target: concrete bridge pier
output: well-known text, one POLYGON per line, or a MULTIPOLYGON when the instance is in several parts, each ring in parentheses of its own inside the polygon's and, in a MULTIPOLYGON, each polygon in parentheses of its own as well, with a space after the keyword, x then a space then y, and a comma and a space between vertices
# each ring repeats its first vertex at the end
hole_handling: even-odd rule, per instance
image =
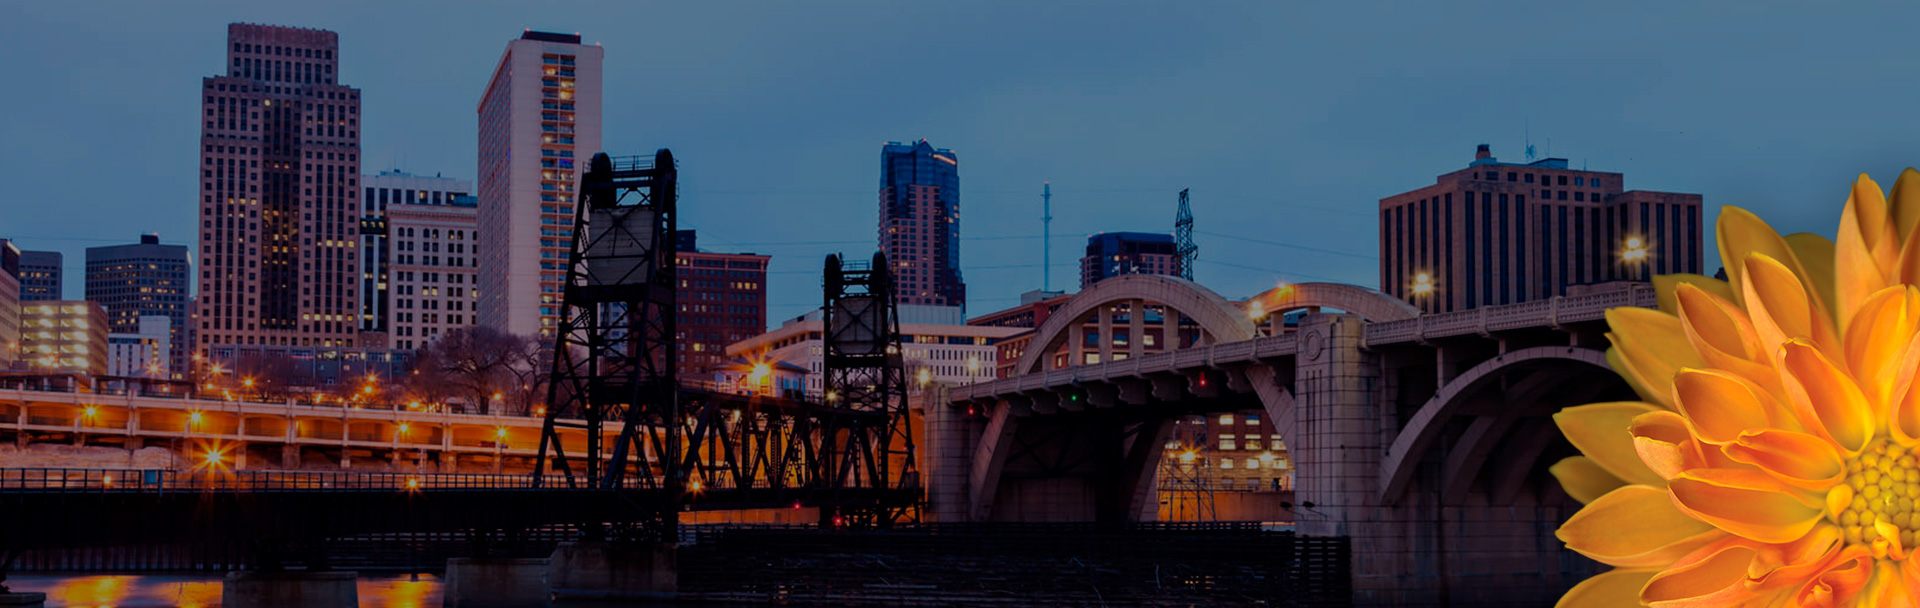
POLYGON ((359 605, 357 597, 357 574, 353 572, 330 571, 316 572, 255 572, 237 571, 228 573, 223 581, 221 604, 224 608, 276 608, 290 606, 322 608, 353 608, 359 605))
POLYGON ((450 608, 508 608, 546 605, 550 599, 547 576, 549 560, 544 558, 454 558, 448 560, 444 581, 443 606, 450 608))
POLYGON ((646 545, 612 544, 596 540, 560 544, 547 560, 546 579, 548 592, 553 599, 624 601, 672 598, 677 592, 677 550, 673 545, 660 544, 646 545))

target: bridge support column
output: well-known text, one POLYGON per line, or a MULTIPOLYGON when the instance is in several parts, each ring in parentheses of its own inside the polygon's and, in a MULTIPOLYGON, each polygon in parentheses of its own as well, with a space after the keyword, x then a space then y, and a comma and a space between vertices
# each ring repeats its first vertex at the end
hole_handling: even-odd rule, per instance
POLYGON ((1350 537, 1352 545, 1351 567, 1356 604, 1367 605, 1406 603, 1425 604, 1434 598, 1397 598, 1378 595, 1404 586, 1398 579, 1399 556, 1410 549, 1392 510, 1379 504, 1379 464, 1384 445, 1376 363, 1360 346, 1364 326, 1358 319, 1327 315, 1312 315, 1300 324, 1301 349, 1296 358, 1295 433, 1300 446, 1287 445, 1297 464, 1295 520, 1299 531, 1306 535, 1350 537))
POLYGON ((287 606, 353 608, 358 606, 357 589, 357 574, 353 572, 283 572, 271 573, 249 572, 229 572, 223 582, 221 604, 224 608, 275 608, 287 606))
POLYGON ((925 432, 927 439, 923 448, 923 479, 927 480, 927 496, 931 518, 934 522, 957 522, 970 520, 969 483, 973 448, 980 433, 979 424, 966 415, 966 406, 948 405, 945 385, 936 385, 936 393, 925 408, 925 432))
POLYGON ((677 591, 676 549, 670 545, 612 545, 602 542, 578 542, 560 544, 547 560, 546 580, 549 594, 555 599, 600 600, 634 600, 671 598, 677 591))
POLYGON ((549 560, 542 558, 519 559, 454 558, 448 560, 445 581, 443 605, 448 608, 504 608, 524 606, 542 606, 548 603, 547 569, 549 560))

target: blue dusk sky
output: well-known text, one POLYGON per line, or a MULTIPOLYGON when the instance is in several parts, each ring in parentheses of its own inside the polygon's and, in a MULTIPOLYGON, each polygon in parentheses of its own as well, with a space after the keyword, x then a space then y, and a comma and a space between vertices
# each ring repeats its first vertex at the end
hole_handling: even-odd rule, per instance
POLYGON ((1889 185, 1898 168, 1920 162, 1920 54, 1911 42, 1920 7, 1890 3, 1712 3, 868 2, 820 2, 8 2, 0 6, 0 221, 0 237, 67 254, 66 296, 81 297, 82 250, 156 231, 168 242, 194 242, 200 78, 222 71, 225 24, 238 21, 325 28, 341 34, 341 82, 363 90, 363 168, 472 178, 475 165, 475 105, 505 44, 526 28, 577 33, 606 47, 605 142, 617 154, 671 147, 683 165, 682 226, 699 229, 703 249, 771 253, 770 323, 818 306, 821 257, 839 250, 864 259, 875 247, 879 149, 885 141, 924 138, 961 156, 963 267, 974 314, 1004 307, 1041 283, 1040 184, 1053 183, 1053 287, 1077 287, 1076 261, 1090 232, 1170 230, 1177 190, 1191 187, 1200 249, 1197 279, 1232 299, 1284 281, 1334 280, 1376 286, 1376 201, 1463 166, 1483 141, 1504 160, 1521 160, 1527 134, 1540 151, 1592 169, 1624 172, 1629 188, 1702 192, 1711 218, 1726 203, 1751 207, 1785 231, 1832 232, 1852 176, 1865 170, 1889 185))

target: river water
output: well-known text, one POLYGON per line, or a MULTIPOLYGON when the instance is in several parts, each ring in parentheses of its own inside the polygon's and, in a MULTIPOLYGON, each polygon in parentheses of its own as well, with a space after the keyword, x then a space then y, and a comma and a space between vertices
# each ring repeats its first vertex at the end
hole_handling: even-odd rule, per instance
MULTIPOLYGON (((141 607, 213 608, 220 605, 223 576, 215 574, 12 574, 6 582, 13 590, 47 593, 47 605, 80 608, 130 608, 141 607)), ((357 581, 360 605, 396 608, 436 608, 442 605, 442 586, 439 577, 422 573, 416 582, 410 575, 362 574, 357 581)))

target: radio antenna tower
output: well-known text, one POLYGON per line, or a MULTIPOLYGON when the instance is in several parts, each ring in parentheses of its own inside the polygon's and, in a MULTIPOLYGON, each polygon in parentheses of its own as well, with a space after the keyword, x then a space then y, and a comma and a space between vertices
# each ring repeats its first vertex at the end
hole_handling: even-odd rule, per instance
POLYGON ((1179 272, 1182 279, 1193 280, 1193 267, 1197 257, 1198 248, 1193 239, 1193 218, 1189 204, 1189 189, 1182 188, 1178 196, 1178 210, 1174 226, 1176 245, 1176 254, 1180 262, 1179 272))
POLYGON ((1050 181, 1043 181, 1043 204, 1043 254, 1042 258, 1043 276, 1043 282, 1042 291, 1050 291, 1050 223, 1052 219, 1050 207, 1051 194, 1050 189, 1050 181))

